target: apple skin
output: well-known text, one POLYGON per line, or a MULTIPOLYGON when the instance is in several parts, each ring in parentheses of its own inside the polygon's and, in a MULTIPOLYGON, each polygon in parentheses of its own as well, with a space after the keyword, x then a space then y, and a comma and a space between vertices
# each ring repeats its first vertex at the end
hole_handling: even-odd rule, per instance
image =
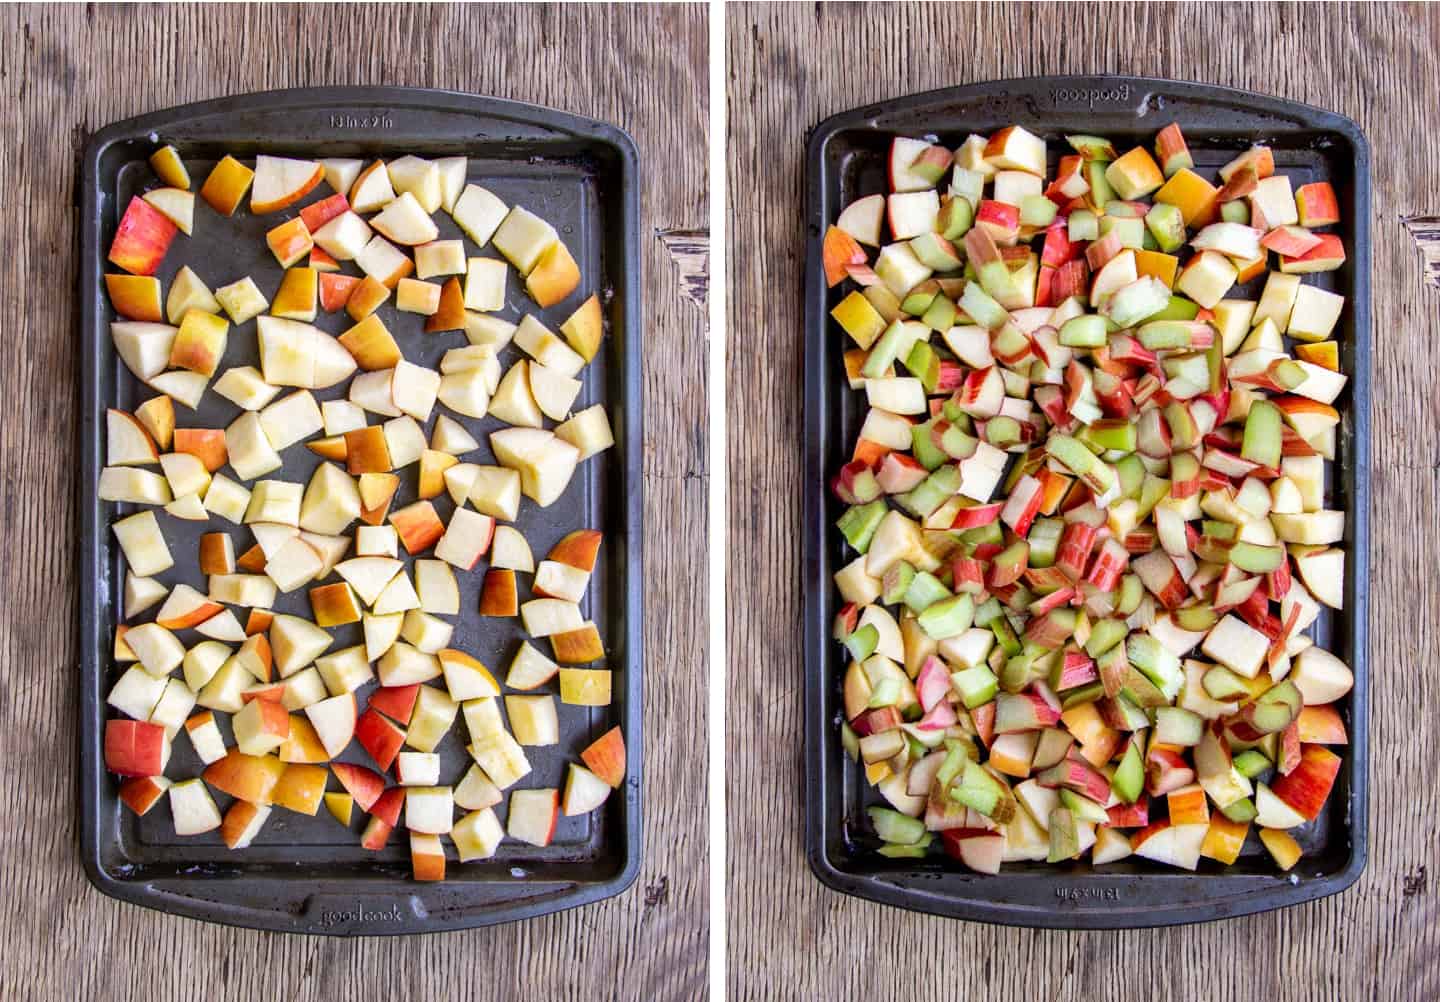
POLYGON ((602 531, 591 529, 584 529, 571 532, 554 545, 550 551, 547 559, 579 569, 588 573, 593 572, 603 537, 602 531))
POLYGON ((118 797, 136 814, 143 817, 168 791, 170 783, 164 776, 149 776, 131 777, 121 784, 118 797))
POLYGON ((438 836, 411 833, 411 855, 413 880, 424 882, 436 882, 444 880, 446 859, 443 848, 438 836))
POLYGON ((118 226, 108 254, 109 261, 133 275, 150 276, 157 270, 178 230, 174 223, 139 196, 132 198, 118 226))
POLYGON ((354 798, 354 802, 361 810, 369 812, 374 804, 380 799, 385 789, 385 780, 382 775, 365 767, 350 763, 334 762, 330 767, 343 788, 354 798))
POLYGON ((157 776, 163 772, 165 755, 165 731, 162 725, 143 721, 112 719, 105 724, 104 753, 107 769, 119 775, 133 777, 157 776))
POLYGON ((420 687, 418 683, 396 686, 383 686, 377 689, 371 694, 368 704, 369 708, 380 712, 400 724, 408 724, 411 718, 420 687))
POLYGON ((510 617, 518 615, 518 601, 514 570, 491 568, 486 571, 483 581, 479 609, 481 616, 510 617))
POLYGON ((271 793, 287 765, 274 756, 251 756, 231 748, 225 757, 207 767, 201 775, 205 782, 216 789, 239 799, 255 803, 269 803, 271 793))
POLYGON ((1304 745, 1301 750, 1300 761, 1289 774, 1276 777, 1271 787, 1276 796, 1308 820, 1315 820, 1327 800, 1341 767, 1341 758, 1322 745, 1304 745))
POLYGON ((354 737, 383 771, 389 769, 404 742, 405 732, 384 717, 372 707, 367 709, 357 720, 354 737))
POLYGON ((418 501, 390 514, 389 520, 396 530, 408 554, 413 555, 424 552, 436 543, 445 532, 445 525, 439 518, 429 501, 418 501))
POLYGON ((398 825, 401 812, 404 805, 406 790, 402 787, 392 787, 385 790, 374 803, 370 812, 373 818, 378 819, 391 827, 398 825))
POLYGON ((626 772, 626 751, 622 732, 618 726, 612 728, 593 742, 581 752, 581 759, 590 770, 615 789, 624 783, 626 772))
POLYGON ((384 848, 394 827, 377 817, 372 816, 362 833, 361 847, 371 851, 378 851, 384 848))

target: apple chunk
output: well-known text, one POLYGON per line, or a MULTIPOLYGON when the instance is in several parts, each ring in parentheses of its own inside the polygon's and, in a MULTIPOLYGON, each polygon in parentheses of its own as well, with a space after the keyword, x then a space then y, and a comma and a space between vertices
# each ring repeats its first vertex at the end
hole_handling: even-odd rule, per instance
POLYGON ((133 197, 127 207, 118 226, 108 254, 109 261, 133 275, 150 276, 158 269, 178 229, 168 217, 141 197, 133 197))
POLYGON ((562 803, 563 812, 567 817, 588 813, 601 806, 611 793, 612 787, 589 770, 571 762, 568 767, 562 803))
POLYGON ((582 761, 598 776, 614 788, 618 788, 624 781, 626 773, 626 753, 622 731, 617 727, 613 727, 581 752, 582 761))
POLYGON ((511 794, 508 816, 507 833, 512 838, 539 847, 547 846, 553 837, 559 814, 560 800, 558 789, 519 789, 511 794))
POLYGON ((318 162, 263 155, 257 156, 251 195, 250 210, 256 215, 274 212, 294 204, 315 188, 325 177, 324 167, 318 162))
POLYGON ((491 447, 500 463, 520 472, 522 492, 542 507, 547 507, 559 498, 572 479, 579 457, 579 449, 548 431, 530 428, 507 428, 490 434, 491 447))

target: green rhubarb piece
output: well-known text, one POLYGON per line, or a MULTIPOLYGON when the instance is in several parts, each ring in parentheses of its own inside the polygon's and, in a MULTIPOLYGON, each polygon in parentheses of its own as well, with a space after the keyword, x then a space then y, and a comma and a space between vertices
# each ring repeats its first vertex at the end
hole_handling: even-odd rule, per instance
POLYGON ((1098 348, 1106 345, 1108 336, 1104 318, 1094 314, 1083 314, 1067 320, 1060 329, 1058 339, 1061 345, 1078 348, 1098 348))
POLYGON ((1246 419, 1241 449, 1242 458, 1271 469, 1279 469, 1282 453, 1282 441, 1283 417, 1279 408, 1266 399, 1256 399, 1251 405, 1246 419))
POLYGON ((1071 859, 1079 853, 1080 849, 1075 815, 1067 807, 1056 807, 1051 811, 1049 819, 1049 848, 1047 862, 1056 863, 1071 859))
POLYGON ((952 687, 960 694, 963 705, 968 709, 974 709, 987 703, 995 698, 999 687, 998 679, 987 665, 981 664, 952 674, 950 678, 952 687))
POLYGON ((1199 313, 1199 305, 1184 297, 1172 294, 1168 304, 1165 308, 1149 318, 1151 322, 1171 320, 1193 321, 1199 313))
POLYGON ((1218 665, 1208 669, 1201 678, 1202 687, 1211 698, 1220 701, 1230 701, 1247 696, 1249 692, 1249 688, 1244 679, 1229 669, 1218 665))
POLYGON ((881 601, 887 605, 896 605, 902 601, 916 574, 914 566, 907 561, 899 560, 888 568, 882 579, 881 601))
POLYGON ((966 197, 951 197, 947 200, 943 200, 936 224, 941 236, 950 241, 958 240, 968 232, 974 222, 974 207, 966 197))
POLYGON ((879 640, 879 632, 873 624, 867 624, 852 632, 845 640, 845 645, 853 661, 862 662, 869 658, 876 650, 879 640))
POLYGON ((898 679, 888 676, 879 680, 873 689, 867 707, 873 709, 893 706, 900 701, 903 691, 902 687, 898 679))
POLYGON ((912 426, 912 455, 925 469, 933 471, 949 461, 950 457, 933 441, 932 430, 936 422, 934 418, 912 426))
POLYGON ((897 320, 889 325, 872 346, 864 364, 861 369, 861 375, 867 378, 881 378, 897 360, 897 353, 908 337, 903 321, 897 320))
POLYGON ((1253 821, 1258 816, 1258 811, 1252 799, 1245 797, 1219 809, 1228 820, 1236 823, 1245 824, 1253 821))
POLYGON ((1108 822, 1108 814, 1105 807, 1097 802, 1085 796, 1067 788, 1062 788, 1059 792, 1059 798, 1062 805, 1072 813, 1077 820, 1092 824, 1104 824, 1108 822))
POLYGON ((936 603, 951 596, 951 591, 932 574, 923 571, 915 574, 902 599, 909 610, 918 615, 936 603))
POLYGON ((1144 220, 1145 227, 1153 237, 1159 249, 1166 253, 1172 253, 1180 248, 1185 242, 1186 231, 1182 212, 1177 206, 1158 202, 1149 209, 1144 220))
POLYGON ((1054 565, 1065 526, 1063 519, 1055 518, 1040 518, 1035 520, 1026 538, 1029 544, 1028 566, 1035 568, 1047 568, 1054 565))
POLYGON ((1199 744, 1204 732, 1205 722, 1203 718, 1191 711, 1180 707, 1157 707, 1155 714, 1155 726, 1156 740, 1166 744, 1191 747, 1199 744))
POLYGON ((1178 694, 1184 679, 1178 657, 1150 634, 1134 633, 1127 639, 1127 657, 1130 663, 1155 685, 1165 696, 1167 701, 1173 701, 1178 694))
POLYGON ((1272 763, 1263 753, 1255 749, 1248 749, 1235 756, 1233 762, 1234 768, 1245 778, 1253 780, 1267 772, 1272 768, 1272 763))
POLYGON ((1069 241, 1073 243, 1093 241, 1097 239, 1099 235, 1098 231, 1099 221, 1095 213, 1085 209, 1078 209, 1070 213, 1068 218, 1067 235, 1069 241))
POLYGON ((1134 803, 1142 792, 1145 776, 1143 759, 1140 750, 1140 741, 1132 738, 1127 744, 1126 750, 1111 779, 1111 791, 1119 801, 1126 803, 1134 803))
POLYGON ((885 842, 900 845, 913 845, 920 842, 927 834, 923 821, 884 807, 872 806, 866 809, 878 836, 885 842))
POLYGON ((849 507, 837 521, 837 526, 851 547, 861 554, 866 553, 873 537, 888 509, 884 501, 878 499, 867 504, 849 507))
POLYGON ((942 640, 958 635, 969 629, 973 621, 974 600, 968 592, 934 603, 917 617, 917 622, 925 633, 934 640, 942 640))
POLYGON ((1122 620, 1114 619, 1103 619, 1093 622, 1090 635, 1085 645, 1086 653, 1092 658, 1097 659, 1123 641, 1129 631, 1122 620))

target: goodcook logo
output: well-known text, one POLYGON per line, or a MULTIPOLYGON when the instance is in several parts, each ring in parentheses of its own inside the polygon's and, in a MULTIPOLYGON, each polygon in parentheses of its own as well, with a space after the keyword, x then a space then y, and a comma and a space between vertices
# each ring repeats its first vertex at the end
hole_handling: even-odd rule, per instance
POLYGON ((370 922, 403 922, 403 917, 397 905, 391 905, 389 909, 377 910, 368 910, 360 906, 346 910, 327 910, 321 914, 320 925, 325 928, 332 928, 339 925, 370 922))
POLYGON ((1098 105, 1129 103, 1131 96, 1131 87, 1127 84, 1120 84, 1110 88, 1059 88, 1051 91, 1051 101, 1057 105, 1082 105, 1092 110, 1098 105))

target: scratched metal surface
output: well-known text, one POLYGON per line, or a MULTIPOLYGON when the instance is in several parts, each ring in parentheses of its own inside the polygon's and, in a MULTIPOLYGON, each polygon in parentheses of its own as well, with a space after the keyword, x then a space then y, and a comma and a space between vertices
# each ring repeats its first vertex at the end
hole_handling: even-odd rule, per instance
MULTIPOLYGON (((31 761, 0 794, 0 883, 10 905, 0 943, 0 999, 15 1000, 222 997, 380 997, 402 982, 416 998, 688 999, 698 997, 705 974, 703 789, 704 693, 692 680, 703 674, 703 538, 683 529, 705 519, 704 389, 703 314, 688 298, 660 240, 645 241, 646 405, 665 418, 646 430, 646 524, 672 557, 646 566, 653 583, 647 609, 646 752, 647 858, 632 890, 600 905, 517 925, 442 936, 352 942, 242 931, 176 918, 110 900, 88 887, 76 851, 74 476, 78 338, 73 318, 76 157, 87 130, 136 114, 231 93, 299 85, 386 83, 457 89, 539 103, 618 123, 636 136, 642 162, 659 163, 669 150, 704 148, 704 9, 396 8, 8 8, 0 13, 0 38, 8 57, 0 74, 0 169, 8 180, 0 199, 21 235, 1 264, 8 291, 0 301, 0 327, 18 350, 0 372, 0 393, 18 403, 0 415, 4 591, 10 598, 0 613, 0 751, 8 761, 31 761), (495 50, 495 38, 532 39, 521 56, 495 50), (657 30, 673 43, 661 50, 644 41, 657 30)), ((704 225, 704 158, 674 160, 642 189, 643 232, 704 225)))
POLYGON ((1150 1000, 1430 999, 1440 995, 1437 877, 1440 859, 1431 819, 1440 803, 1435 757, 1440 750, 1440 695, 1429 668, 1440 661, 1440 636, 1432 624, 1440 599, 1432 570, 1440 551, 1440 397, 1428 362, 1440 330, 1440 293, 1424 285, 1418 255, 1399 218, 1440 208, 1436 107, 1414 100, 1440 84, 1431 55, 1440 39, 1440 17, 1418 7, 1115 5, 729 5, 731 289, 729 372, 730 568, 729 644, 757 669, 732 674, 726 716, 743 735, 746 767, 728 772, 731 999, 925 998, 958 976, 961 995, 1007 998, 1150 1000), (1338 897, 1262 915, 1206 925, 1118 933, 1015 930, 913 914, 830 892, 809 874, 804 854, 800 616, 802 289, 804 262, 804 142, 807 129, 835 112, 906 94, 985 79, 1096 72, 1165 76, 1256 90, 1329 108, 1356 120, 1372 142, 1374 393, 1372 424, 1371 745, 1370 862, 1358 884, 1338 897), (804 949, 778 949, 799 928, 804 949))

